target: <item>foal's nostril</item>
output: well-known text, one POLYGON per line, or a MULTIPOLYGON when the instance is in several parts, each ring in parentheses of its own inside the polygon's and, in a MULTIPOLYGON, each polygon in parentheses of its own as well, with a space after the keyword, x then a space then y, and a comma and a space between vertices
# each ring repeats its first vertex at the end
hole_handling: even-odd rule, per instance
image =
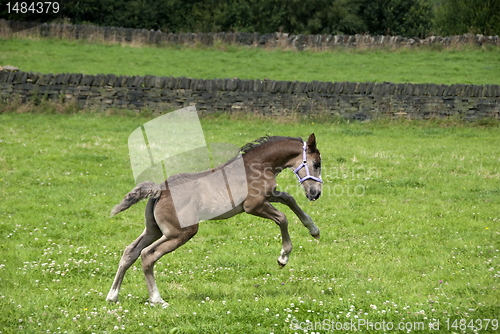
POLYGON ((317 192, 314 192, 316 193, 312 195, 313 199, 313 201, 317 200, 320 196, 321 195, 321 191, 317 192))
POLYGON ((321 194, 321 191, 316 189, 317 188, 313 188, 311 189, 310 189, 308 198, 313 201, 319 198, 321 194))

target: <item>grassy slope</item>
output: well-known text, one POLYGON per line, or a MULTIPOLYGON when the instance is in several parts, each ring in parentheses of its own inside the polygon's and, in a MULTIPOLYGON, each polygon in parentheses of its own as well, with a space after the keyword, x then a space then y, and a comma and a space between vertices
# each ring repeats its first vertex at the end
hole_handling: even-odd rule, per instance
POLYGON ((88 74, 109 73, 120 75, 137 75, 184 76, 196 78, 224 78, 261 79, 310 81, 314 80, 327 81, 353 81, 357 82, 378 81, 448 84, 462 83, 471 84, 500 84, 500 48, 485 49, 432 51, 427 49, 384 51, 295 52, 278 50, 270 51, 226 46, 227 51, 219 51, 215 49, 185 49, 146 47, 139 48, 126 46, 94 44, 53 40, 0 40, 0 65, 17 65, 21 70, 48 73, 84 73, 88 74))
POLYGON ((139 261, 126 274, 119 305, 107 305, 105 298, 115 273, 122 250, 142 231, 144 202, 113 218, 108 218, 109 211, 133 186, 126 145, 129 134, 148 119, 119 116, 0 114, 0 305, 0 327, 3 333, 15 332, 21 325, 27 332, 102 332, 124 327, 126 332, 167 332, 176 327, 183 333, 289 333, 291 321, 358 320, 404 322, 440 320, 442 332, 447 318, 479 319, 498 316, 498 289, 500 216, 498 128, 460 127, 444 128, 428 124, 349 124, 277 123, 270 120, 233 120, 223 117, 202 120, 207 142, 227 142, 241 145, 264 134, 304 136, 315 131, 323 159, 324 191, 319 201, 309 204, 290 170, 279 176, 279 185, 290 192, 313 218, 321 230, 321 241, 317 243, 289 210, 282 208, 289 218, 294 251, 286 268, 279 270, 276 261, 281 247, 278 228, 271 222, 243 214, 228 221, 203 223, 197 236, 185 246, 161 259, 156 268, 160 292, 171 305, 168 309, 152 308, 146 304, 147 292, 139 261))

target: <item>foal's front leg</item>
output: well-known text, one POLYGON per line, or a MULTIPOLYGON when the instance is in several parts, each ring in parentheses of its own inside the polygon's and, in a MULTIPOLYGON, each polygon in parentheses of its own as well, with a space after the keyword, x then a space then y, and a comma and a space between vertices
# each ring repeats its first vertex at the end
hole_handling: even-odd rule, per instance
POLYGON ((282 269, 286 265, 289 259, 289 255, 292 251, 293 247, 288 231, 288 222, 286 217, 284 213, 280 211, 275 208, 267 201, 258 206, 247 211, 246 212, 256 216, 273 220, 280 228, 282 239, 282 248, 281 253, 278 259, 278 263, 282 269))
POLYGON ((319 239, 320 235, 320 232, 318 228, 314 223, 311 217, 300 208, 292 196, 286 192, 274 191, 272 196, 268 199, 272 202, 278 202, 287 205, 298 217, 306 228, 308 228, 309 232, 314 238, 319 239))

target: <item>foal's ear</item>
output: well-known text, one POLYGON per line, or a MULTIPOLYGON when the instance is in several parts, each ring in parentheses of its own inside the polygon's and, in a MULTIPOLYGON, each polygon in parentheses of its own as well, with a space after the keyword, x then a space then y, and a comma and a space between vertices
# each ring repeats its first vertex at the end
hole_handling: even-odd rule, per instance
POLYGON ((316 148, 316 142, 315 135, 313 132, 309 137, 307 143, 307 147, 308 145, 309 150, 315 150, 316 148))

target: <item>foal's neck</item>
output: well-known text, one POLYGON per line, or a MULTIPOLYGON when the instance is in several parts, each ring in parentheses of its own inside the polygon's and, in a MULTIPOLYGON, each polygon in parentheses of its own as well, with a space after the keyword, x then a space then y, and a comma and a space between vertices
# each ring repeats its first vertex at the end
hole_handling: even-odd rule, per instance
POLYGON ((263 161, 269 163, 275 172, 279 173, 284 169, 289 168, 293 166, 293 160, 302 153, 303 145, 300 141, 288 139, 289 140, 282 140, 272 143, 268 149, 263 156, 263 161))

